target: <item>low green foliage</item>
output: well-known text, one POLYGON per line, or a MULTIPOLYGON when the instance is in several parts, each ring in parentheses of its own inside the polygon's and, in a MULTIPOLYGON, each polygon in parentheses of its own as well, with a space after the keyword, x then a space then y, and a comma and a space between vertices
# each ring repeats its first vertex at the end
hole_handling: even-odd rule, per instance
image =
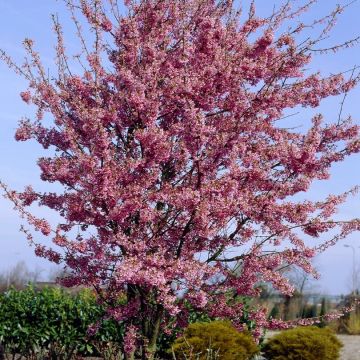
POLYGON ((263 349, 265 357, 270 360, 334 360, 339 359, 339 354, 342 344, 332 332, 329 328, 307 327, 300 327, 298 328, 284 331, 276 335, 267 341, 263 349))
MULTIPOLYGON (((0 295, 0 342, 5 346, 5 352, 12 355, 20 354, 27 359, 39 359, 44 358, 62 360, 74 358, 78 355, 100 355, 106 359, 119 358, 122 351, 124 328, 122 324, 106 318, 104 309, 97 303, 96 298, 90 290, 84 290, 77 294, 70 294, 58 288, 46 288, 38 292, 30 286, 24 290, 18 290, 12 289, 0 295), (90 325, 98 324, 102 325, 94 335, 90 335, 88 331, 90 325)), ((175 340, 180 328, 174 328, 170 334, 161 333, 158 342, 158 355, 161 359, 172 358, 172 355, 166 352, 175 340)), ((190 323, 198 321, 207 321, 211 320, 206 314, 195 310, 188 303, 188 319, 190 323)))
POLYGON ((20 354, 27 359, 40 358, 46 356, 52 359, 70 359, 76 354, 90 355, 102 352, 105 347, 109 348, 109 343, 118 344, 122 342, 123 331, 121 325, 111 320, 102 321, 105 314, 104 310, 97 304, 95 296, 88 290, 75 295, 71 295, 57 288, 46 288, 40 291, 35 291, 31 286, 26 289, 19 291, 12 289, 0 295, 0 342, 4 345, 6 354, 20 354), (89 326, 101 322, 100 330, 93 336, 88 335, 89 326))
MULTIPOLYGON (((174 319, 167 319, 167 326, 171 329, 170 332, 166 332, 162 331, 159 336, 157 343, 157 352, 156 354, 159 359, 164 360, 168 359, 172 360, 173 356, 171 353, 171 346, 182 331, 182 328, 179 326, 174 326, 174 319)), ((185 301, 184 304, 185 309, 184 314, 188 323, 190 324, 198 322, 208 322, 213 321, 206 312, 195 309, 189 302, 185 301)))
POLYGON ((190 324, 185 331, 183 336, 177 339, 173 345, 172 350, 177 360, 180 359, 206 360, 210 359, 233 360, 247 360, 252 358, 259 350, 251 336, 247 333, 237 331, 229 322, 223 321, 214 321, 207 323, 198 323, 190 324))

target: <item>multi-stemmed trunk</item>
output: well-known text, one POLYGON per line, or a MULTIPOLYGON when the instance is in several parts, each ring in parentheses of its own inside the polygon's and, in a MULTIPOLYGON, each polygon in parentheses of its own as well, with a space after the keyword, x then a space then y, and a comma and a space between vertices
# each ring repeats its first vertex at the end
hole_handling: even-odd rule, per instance
POLYGON ((154 296, 151 291, 146 293, 141 291, 137 292, 134 287, 128 287, 128 300, 135 297, 139 297, 141 305, 140 312, 138 318, 133 318, 134 322, 139 324, 139 340, 137 348, 134 352, 126 355, 126 360, 134 360, 138 357, 142 360, 154 360, 157 350, 157 341, 160 334, 160 329, 164 314, 164 310, 162 306, 158 304, 151 304, 150 298, 154 296))

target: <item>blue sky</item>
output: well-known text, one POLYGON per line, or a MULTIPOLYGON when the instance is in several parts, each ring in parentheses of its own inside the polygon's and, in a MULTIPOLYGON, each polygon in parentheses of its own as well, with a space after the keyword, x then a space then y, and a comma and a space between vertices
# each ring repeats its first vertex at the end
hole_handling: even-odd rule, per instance
MULTIPOLYGON (((31 115, 32 110, 21 101, 18 94, 26 88, 26 83, 0 62, 0 179, 15 189, 20 189, 29 184, 38 189, 50 189, 51 185, 40 182, 36 161, 45 152, 34 142, 16 143, 14 137, 17 122, 21 117, 31 115)), ((67 15, 61 0, 0 0, 0 47, 20 62, 24 56, 21 44, 25 37, 33 39, 44 61, 46 67, 52 68, 54 42, 55 38, 52 32, 51 13, 57 13, 65 29, 66 42, 71 53, 76 53, 78 44, 74 39, 73 26, 67 15)), ((20 260, 25 260, 31 269, 37 267, 44 269, 44 278, 52 265, 34 255, 25 238, 19 231, 19 227, 22 222, 8 201, 0 198, 0 271, 13 266, 20 260)), ((356 233, 315 259, 315 264, 322 275, 316 286, 319 290, 330 293, 346 293, 351 289, 352 249, 344 247, 344 244, 353 245, 356 252, 356 260, 360 267, 360 234, 356 233)), ((360 182, 360 156, 354 156, 345 162, 334 166, 331 181, 315 183, 308 198, 320 198, 332 192, 339 193, 348 189, 360 182)), ((335 54, 315 57, 311 70, 320 70, 325 74, 348 70, 355 65, 360 65, 360 45, 335 54)), ((360 35, 360 1, 350 7, 341 17, 327 44, 336 44, 360 35)), ((343 114, 352 114, 356 122, 360 124, 360 88, 348 95, 343 114)), ((319 111, 325 114, 328 121, 335 120, 338 114, 341 98, 333 98, 325 101, 319 111)), ((340 211, 336 218, 348 218, 360 216, 359 196, 349 201, 340 211)), ((306 19, 315 18, 327 12, 340 1, 330 0, 319 0, 318 4, 306 15, 306 19)), ((257 8, 260 13, 267 13, 281 1, 257 0, 257 8)), ((303 111, 291 120, 294 125, 306 124, 314 111, 303 111)), ((49 216, 54 222, 57 216, 35 209, 37 213, 49 216)))

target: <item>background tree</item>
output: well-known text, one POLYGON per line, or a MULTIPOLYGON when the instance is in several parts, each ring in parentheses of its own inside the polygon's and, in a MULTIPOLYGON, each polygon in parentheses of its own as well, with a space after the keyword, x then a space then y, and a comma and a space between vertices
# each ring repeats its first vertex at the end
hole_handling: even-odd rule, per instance
MULTIPOLYGON (((324 297, 321 299, 321 303, 320 312, 319 314, 321 317, 328 313, 329 307, 330 309, 330 304, 328 300, 324 297)), ((323 320, 317 325, 320 327, 324 327, 328 325, 329 324, 325 321, 323 320)))
POLYGON ((19 261, 13 268, 9 269, 3 273, 0 274, 0 292, 7 290, 11 287, 18 289, 23 289, 30 283, 36 283, 39 279, 41 275, 42 271, 38 267, 31 271, 28 267, 24 261, 19 261))
MULTIPOLYGON (((327 97, 347 93, 359 82, 357 71, 326 77, 308 70, 313 54, 322 51, 320 43, 326 38, 343 8, 339 6, 330 14, 311 23, 297 21, 300 15, 311 7, 313 0, 295 9, 288 0, 268 17, 259 17, 252 2, 245 20, 229 0, 151 1, 125 1, 129 11, 124 16, 119 13, 116 0, 65 0, 75 22, 82 45, 82 54, 77 57, 84 69, 83 73, 74 73, 65 49, 61 26, 55 18, 57 75, 51 78, 43 67, 32 40, 26 39, 23 44, 29 55, 23 66, 17 66, 4 52, 1 57, 29 82, 29 89, 21 93, 22 100, 37 107, 37 118, 21 121, 15 137, 20 141, 34 139, 51 152, 38 161, 43 181, 61 183, 64 191, 56 193, 39 192, 29 186, 20 193, 4 188, 20 213, 34 229, 51 238, 55 247, 49 248, 38 242, 31 230, 23 229, 38 255, 57 263, 63 262, 72 273, 61 280, 66 286, 85 285, 94 287, 107 306, 109 314, 127 326, 124 348, 129 359, 135 356, 153 358, 160 329, 170 332, 175 321, 183 326, 186 321, 185 299, 196 309, 204 309, 211 317, 228 318, 241 329, 242 302, 232 300, 234 296, 258 296, 258 283, 269 282, 285 295, 294 291, 279 269, 290 263, 312 274, 311 259, 359 227, 359 220, 334 221, 332 215, 352 192, 328 197, 322 201, 300 200, 293 196, 307 191, 314 180, 327 180, 332 165, 359 151, 359 128, 340 114, 327 123, 319 113, 308 122, 306 131, 285 127, 283 121, 295 107, 315 108, 327 97), (45 219, 38 218, 26 209, 34 202, 57 211, 64 220, 53 228, 45 219), (88 46, 78 14, 83 14, 91 28, 94 41, 88 46), (319 35, 314 38, 307 37, 306 31, 318 27, 319 35), (322 242, 312 241, 328 231, 330 237, 322 242)), ((267 322, 265 311, 259 310, 248 314, 258 327, 253 336, 259 336, 259 327, 280 325, 273 321, 267 322)), ((338 50, 353 43, 349 41, 327 50, 338 50)))
POLYGON ((280 315, 280 308, 279 303, 275 303, 273 307, 270 312, 269 317, 269 318, 274 319, 272 318, 278 319, 280 315))
POLYGON ((313 307, 309 304, 309 300, 311 292, 315 292, 316 288, 314 284, 314 279, 309 273, 298 267, 289 266, 284 269, 284 276, 287 278, 294 288, 293 294, 284 296, 284 319, 288 320, 298 318, 307 318, 316 316, 316 312, 313 307), (314 316, 310 316, 311 314, 315 314, 314 316))

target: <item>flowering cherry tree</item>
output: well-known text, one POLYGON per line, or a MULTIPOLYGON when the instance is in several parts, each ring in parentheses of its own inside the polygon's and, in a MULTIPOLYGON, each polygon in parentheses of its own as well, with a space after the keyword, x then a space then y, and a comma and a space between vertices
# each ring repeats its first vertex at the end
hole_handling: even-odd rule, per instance
MULTIPOLYGON (((73 73, 65 48, 61 25, 54 18, 58 72, 56 79, 50 80, 30 39, 23 41, 29 57, 23 66, 17 66, 4 52, 1 58, 29 81, 29 88, 21 94, 22 100, 37 107, 37 118, 20 122, 15 136, 18 141, 34 139, 50 152, 38 161, 43 181, 61 183, 63 191, 57 193, 36 191, 30 186, 21 192, 11 191, 4 185, 7 195, 34 229, 52 238, 54 246, 49 248, 38 241, 31 230, 24 230, 37 255, 65 265, 71 272, 60 281, 67 286, 93 286, 108 306, 109 315, 126 324, 125 350, 129 359, 134 357, 135 348, 143 349, 143 358, 153 358, 159 331, 170 331, 170 324, 184 326, 187 316, 186 303, 215 317, 228 318, 238 327, 242 326, 243 305, 233 298, 259 295, 261 283, 267 282, 284 294, 291 294, 293 289, 280 272, 284 266, 295 265, 314 275, 310 259, 360 227, 358 219, 343 222, 332 220, 336 209, 354 190, 338 195, 330 195, 322 201, 300 200, 295 195, 306 192, 314 180, 328 180, 331 165, 360 150, 359 127, 340 115, 326 121, 319 113, 309 120, 306 131, 284 126, 284 119, 294 107, 317 108, 323 98, 348 93, 359 81, 356 71, 327 77, 307 70, 315 52, 337 50, 352 45, 352 41, 321 50, 321 42, 326 38, 342 8, 310 24, 296 21, 315 1, 295 9, 289 0, 266 18, 258 16, 253 3, 245 17, 229 0, 154 0, 126 1, 127 15, 119 13, 116 0, 65 0, 82 43, 82 52, 77 58, 85 70, 80 74, 73 73), (27 208, 34 202, 57 211, 64 220, 55 227, 33 215, 27 208), (78 17, 82 13, 91 29, 94 42, 89 45, 78 17), (309 27, 320 28, 318 37, 299 40, 309 27)), ((248 316, 260 327, 281 326, 279 322, 267 321, 263 310, 259 309, 248 316)))

